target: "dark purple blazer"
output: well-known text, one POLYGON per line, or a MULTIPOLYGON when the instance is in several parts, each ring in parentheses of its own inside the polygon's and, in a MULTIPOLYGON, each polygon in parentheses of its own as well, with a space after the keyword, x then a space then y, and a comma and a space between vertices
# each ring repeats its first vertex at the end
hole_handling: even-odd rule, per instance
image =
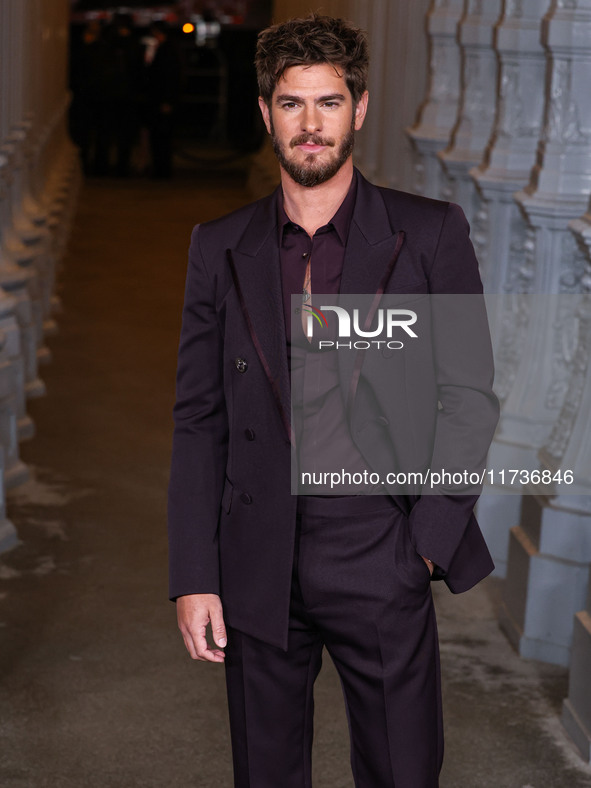
MULTIPOLYGON (((297 497, 291 494, 292 440, 290 418, 290 391, 284 323, 277 226, 277 192, 222 218, 196 227, 192 234, 178 362, 177 395, 169 496, 170 597, 199 593, 220 593, 227 621, 232 627, 286 649, 297 497)), ((357 200, 346 249, 341 284, 341 293, 482 293, 482 287, 466 220, 459 206, 374 186, 359 175, 357 200)), ((439 573, 453 592, 465 591, 491 572, 494 566, 473 513, 477 495, 440 495, 419 497, 392 495, 409 519, 410 536, 417 551, 436 562, 439 573)), ((427 389, 438 431, 455 440, 460 455, 485 457, 498 417, 498 403, 492 392, 493 367, 490 346, 485 345, 472 365, 469 358, 448 403, 436 363, 429 375, 427 389), (465 429, 462 395, 468 402, 477 398, 479 418, 472 431, 465 429)), ((355 391, 349 410, 352 435, 371 468, 381 464, 375 452, 385 442, 377 440, 371 425, 360 431, 355 424, 356 398, 364 399, 364 387, 349 385, 356 372, 354 354, 344 354, 340 372, 344 391, 355 391)), ((438 454, 427 434, 419 450, 438 454)), ((388 439, 395 446, 400 439, 393 427, 388 439)))

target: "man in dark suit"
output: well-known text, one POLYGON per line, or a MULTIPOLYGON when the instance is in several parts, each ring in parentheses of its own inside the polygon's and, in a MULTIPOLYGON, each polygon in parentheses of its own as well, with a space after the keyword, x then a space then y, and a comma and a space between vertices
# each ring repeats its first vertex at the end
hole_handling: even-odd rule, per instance
POLYGON ((438 646, 430 579, 443 578, 454 593, 468 589, 493 570, 492 562, 473 514, 477 492, 439 487, 437 495, 403 493, 385 483, 340 496, 292 493, 292 474, 314 466, 328 444, 351 470, 386 468, 398 456, 420 467, 466 456, 469 469, 482 468, 498 415, 492 384, 492 362, 489 340, 467 341, 456 316, 435 305, 431 311, 436 340, 421 365, 420 388, 404 419, 398 419, 386 393, 374 389, 364 354, 327 353, 321 393, 300 409, 291 406, 290 368, 294 387, 307 389, 318 355, 309 351, 302 314, 292 319, 291 295, 301 294, 301 313, 318 306, 314 294, 372 294, 368 326, 383 295, 481 294, 481 284, 465 217, 457 206, 371 186, 352 165, 353 138, 366 115, 368 54, 365 34, 344 21, 315 15, 269 28, 259 36, 257 59, 261 111, 281 167, 281 185, 273 194, 230 215, 197 227, 192 235, 179 355, 173 451, 169 496, 170 586, 186 648, 194 659, 225 663, 236 787, 299 788, 311 785, 313 687, 325 646, 341 677, 350 725, 352 771, 359 788, 434 788, 443 758, 438 646), (205 639, 210 624, 215 646, 205 639))

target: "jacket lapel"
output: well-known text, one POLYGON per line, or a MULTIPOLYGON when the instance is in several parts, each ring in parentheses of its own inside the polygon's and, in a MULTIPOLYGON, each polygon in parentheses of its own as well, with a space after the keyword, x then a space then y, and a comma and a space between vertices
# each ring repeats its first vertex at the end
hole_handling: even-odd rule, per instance
POLYGON ((291 410, 290 383, 288 369, 279 250, 277 238, 277 190, 268 198, 260 202, 254 215, 236 249, 227 251, 228 260, 244 317, 255 348, 272 389, 278 410, 289 440, 293 442, 290 414, 291 410))
MULTIPOLYGON (((341 293, 348 295, 357 294, 376 295, 371 304, 373 312, 378 307, 381 295, 385 290, 396 263, 404 241, 404 233, 393 229, 382 197, 378 188, 367 181, 361 174, 357 171, 358 185, 356 204, 347 244, 341 281, 341 293)), ((363 350, 356 353, 348 352, 338 354, 341 383, 344 392, 348 393, 347 410, 350 416, 354 398, 351 388, 356 367, 360 367, 363 357, 363 350)))
POLYGON ((358 181, 356 202, 347 244, 341 281, 341 292, 349 294, 371 294, 377 292, 384 274, 392 256, 392 252, 394 248, 396 231, 391 225, 389 216, 379 189, 364 178, 360 173, 356 171, 358 181))
MULTIPOLYGON (((405 240, 405 233, 392 227, 384 201, 378 188, 371 184, 357 171, 358 189, 355 209, 346 250, 341 281, 341 293, 349 295, 362 294, 374 295, 369 312, 365 317, 369 325, 373 322, 373 317, 396 265, 405 240)), ((348 421, 351 425, 358 383, 365 353, 362 349, 354 353, 338 353, 340 382, 345 399, 345 408, 348 421)), ((406 517, 410 513, 410 503, 408 497, 392 494, 393 499, 406 517)))

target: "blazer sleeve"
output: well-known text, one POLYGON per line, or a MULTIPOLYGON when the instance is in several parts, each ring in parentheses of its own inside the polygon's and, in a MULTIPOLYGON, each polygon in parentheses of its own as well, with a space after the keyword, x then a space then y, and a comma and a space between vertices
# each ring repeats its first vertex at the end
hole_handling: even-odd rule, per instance
MULTIPOLYGON (((436 471, 482 473, 499 415, 499 403, 492 390, 494 371, 492 348, 477 261, 469 235, 468 223, 460 207, 450 203, 443 223, 429 279, 431 294, 432 343, 439 403, 430 469, 436 471)), ((411 538, 415 547, 420 554, 434 561, 444 572, 448 570, 466 529, 481 490, 481 484, 468 484, 458 488, 443 481, 421 496, 410 512, 409 521, 411 538)))
POLYGON ((199 225, 193 231, 190 247, 178 360, 172 456, 168 497, 168 513, 170 598, 196 593, 219 593, 218 525, 227 458, 228 429, 223 380, 223 339, 215 307, 215 286, 202 255, 199 240, 199 225))

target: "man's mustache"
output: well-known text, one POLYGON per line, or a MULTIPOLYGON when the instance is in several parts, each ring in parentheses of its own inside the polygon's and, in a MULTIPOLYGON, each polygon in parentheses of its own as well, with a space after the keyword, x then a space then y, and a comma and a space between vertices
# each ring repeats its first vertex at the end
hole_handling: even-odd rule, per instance
POLYGON ((304 133, 292 139, 290 143, 290 147, 293 148, 298 145, 310 143, 318 145, 333 147, 335 146, 335 140, 330 138, 323 138, 316 134, 308 134, 304 133))

